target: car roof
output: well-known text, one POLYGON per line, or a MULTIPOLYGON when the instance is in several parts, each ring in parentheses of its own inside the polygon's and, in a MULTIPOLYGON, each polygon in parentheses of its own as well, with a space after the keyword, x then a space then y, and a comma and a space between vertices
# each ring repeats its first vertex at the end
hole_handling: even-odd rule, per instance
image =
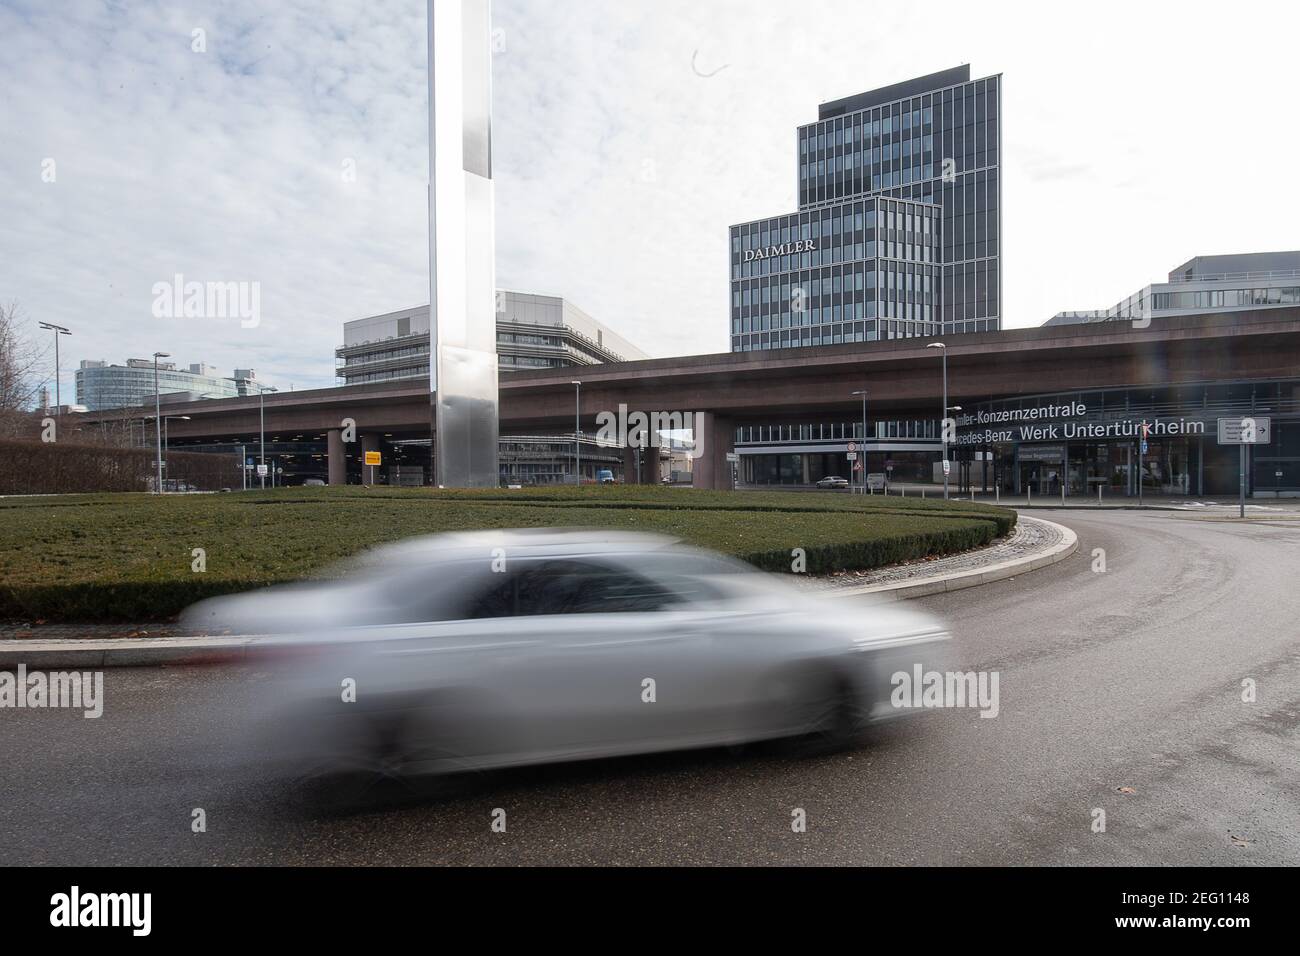
POLYGON ((508 529, 456 532, 415 537, 367 551, 358 557, 357 563, 363 566, 390 562, 421 563, 459 562, 473 558, 490 558, 494 549, 504 549, 511 557, 570 557, 586 555, 641 553, 670 550, 680 546, 680 539, 668 535, 600 529, 576 528, 536 528, 532 529, 508 529))

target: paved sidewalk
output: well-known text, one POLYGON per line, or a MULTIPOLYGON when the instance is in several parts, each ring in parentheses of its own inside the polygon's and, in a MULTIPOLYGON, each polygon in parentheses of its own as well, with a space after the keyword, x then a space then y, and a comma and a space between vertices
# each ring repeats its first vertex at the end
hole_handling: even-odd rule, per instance
POLYGON ((834 575, 796 578, 800 585, 814 590, 859 592, 871 587, 914 583, 976 571, 984 571, 993 566, 1008 562, 1034 558, 1046 554, 1066 540, 1068 529, 1049 521, 1021 515, 1011 535, 990 546, 940 558, 920 560, 868 571, 839 573, 834 575))

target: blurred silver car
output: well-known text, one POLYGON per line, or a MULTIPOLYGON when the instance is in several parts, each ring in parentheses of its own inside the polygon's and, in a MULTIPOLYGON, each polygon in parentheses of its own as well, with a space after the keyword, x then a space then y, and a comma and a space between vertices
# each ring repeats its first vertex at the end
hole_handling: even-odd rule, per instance
POLYGON ((828 476, 821 479, 816 482, 816 487, 821 488, 847 488, 849 484, 848 480, 840 476, 828 476))
POLYGON ((890 705, 890 675, 933 663, 946 633, 943 625, 913 609, 820 596, 739 562, 656 535, 599 531, 521 530, 472 532, 415 539, 378 549, 340 578, 203 601, 185 613, 186 626, 280 635, 268 645, 284 662, 270 722, 287 753, 318 768, 376 770, 389 775, 491 768, 811 735, 834 746, 850 741, 866 723, 906 713, 890 705))

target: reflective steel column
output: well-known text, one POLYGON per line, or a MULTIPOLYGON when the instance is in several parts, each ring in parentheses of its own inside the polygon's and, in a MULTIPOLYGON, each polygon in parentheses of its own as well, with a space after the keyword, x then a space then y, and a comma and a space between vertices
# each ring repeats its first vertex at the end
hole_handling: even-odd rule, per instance
POLYGON ((494 194, 491 176, 491 37, 490 0, 428 0, 430 168, 429 205, 431 387, 433 391, 433 472, 436 485, 448 487, 496 487, 498 483, 498 370, 495 327, 494 194))

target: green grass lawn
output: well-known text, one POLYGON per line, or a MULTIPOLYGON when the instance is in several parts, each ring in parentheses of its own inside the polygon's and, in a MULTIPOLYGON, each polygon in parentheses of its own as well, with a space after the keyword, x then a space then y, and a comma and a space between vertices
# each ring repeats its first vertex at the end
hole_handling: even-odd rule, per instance
POLYGON ((636 486, 442 492, 431 489, 299 488, 233 494, 156 496, 123 494, 0 499, 0 620, 162 621, 200 598, 318 575, 341 559, 380 544, 419 534, 471 529, 587 526, 659 532, 736 556, 767 570, 789 572, 794 548, 806 551, 808 573, 862 569, 980 546, 1009 532, 1016 520, 1014 511, 965 502, 856 496, 838 493, 732 493, 636 486), (193 548, 206 551, 206 573, 195 573, 191 567, 193 548))

